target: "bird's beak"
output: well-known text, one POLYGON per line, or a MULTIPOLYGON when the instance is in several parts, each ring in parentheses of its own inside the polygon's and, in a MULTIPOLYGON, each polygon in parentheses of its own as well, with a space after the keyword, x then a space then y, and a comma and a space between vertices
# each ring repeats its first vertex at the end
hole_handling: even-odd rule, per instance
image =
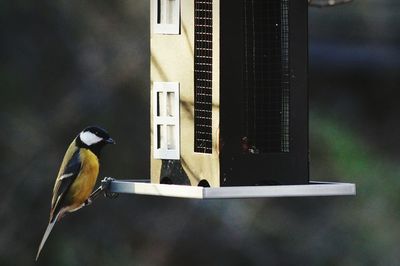
POLYGON ((116 144, 116 143, 111 137, 107 139, 104 141, 108 144, 116 144))

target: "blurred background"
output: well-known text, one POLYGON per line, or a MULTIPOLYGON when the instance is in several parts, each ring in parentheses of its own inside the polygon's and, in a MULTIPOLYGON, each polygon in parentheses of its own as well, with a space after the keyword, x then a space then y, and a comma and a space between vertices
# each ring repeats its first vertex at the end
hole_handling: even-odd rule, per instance
MULTIPOLYGON (((90 207, 68 216, 56 225, 36 265, 397 265, 400 260, 400 156, 399 90, 400 74, 400 4, 398 0, 358 0, 349 4, 328 8, 309 8, 310 60, 310 126, 311 180, 355 182, 359 194, 355 197, 303 198, 202 201, 127 195, 121 195, 115 200, 99 199, 90 207)), ((105 1, 47 0, 39 1, 4 1, 0 2, 0 139, 0 265, 33 265, 38 245, 47 224, 53 183, 62 157, 68 144, 83 127, 92 124, 103 125, 120 144, 105 149, 100 176, 112 176, 120 178, 146 178, 149 171, 149 59, 149 1, 105 1)))

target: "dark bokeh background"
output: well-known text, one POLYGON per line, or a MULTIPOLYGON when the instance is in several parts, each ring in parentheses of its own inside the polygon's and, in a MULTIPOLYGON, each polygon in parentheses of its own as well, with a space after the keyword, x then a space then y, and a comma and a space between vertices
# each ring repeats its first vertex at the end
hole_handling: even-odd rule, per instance
MULTIPOLYGON (((356 182, 359 194, 355 197, 231 200, 204 201, 124 195, 115 200, 101 199, 90 207, 68 216, 56 226, 44 249, 38 265, 397 265, 400 260, 400 157, 399 94, 400 74, 400 2, 396 0, 362 0, 332 8, 310 8, 310 110, 311 176, 312 180, 356 182)), ((36 251, 47 222, 53 182, 65 149, 73 137, 86 125, 98 124, 107 128, 119 144, 105 149, 101 175, 122 178, 148 178, 149 159, 149 1, 66 1, 59 0, 29 1, 0 1, 0 175, 1 179, 0 206, 0 265, 33 265, 36 251)))

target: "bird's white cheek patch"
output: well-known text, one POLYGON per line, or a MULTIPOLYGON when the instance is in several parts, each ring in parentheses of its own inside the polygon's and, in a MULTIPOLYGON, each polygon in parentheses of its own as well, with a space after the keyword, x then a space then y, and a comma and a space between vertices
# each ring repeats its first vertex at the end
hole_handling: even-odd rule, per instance
POLYGON ((89 146, 96 143, 100 142, 103 139, 88 131, 85 132, 81 132, 80 134, 80 138, 82 142, 89 146))

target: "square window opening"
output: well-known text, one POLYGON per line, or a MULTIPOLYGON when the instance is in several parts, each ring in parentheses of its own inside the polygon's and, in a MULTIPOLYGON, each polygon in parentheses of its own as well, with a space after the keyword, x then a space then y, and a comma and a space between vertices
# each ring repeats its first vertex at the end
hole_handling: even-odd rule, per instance
POLYGON ((180 34, 180 0, 156 0, 152 3, 154 3, 154 10, 155 22, 154 29, 155 33, 162 34, 180 34))
POLYGON ((167 101, 166 108, 166 116, 173 117, 175 114, 174 106, 175 98, 175 93, 173 92, 167 92, 166 95, 166 103, 167 101))
POLYGON ((170 150, 174 150, 176 149, 175 140, 176 140, 175 127, 174 125, 167 125, 167 149, 170 150))

